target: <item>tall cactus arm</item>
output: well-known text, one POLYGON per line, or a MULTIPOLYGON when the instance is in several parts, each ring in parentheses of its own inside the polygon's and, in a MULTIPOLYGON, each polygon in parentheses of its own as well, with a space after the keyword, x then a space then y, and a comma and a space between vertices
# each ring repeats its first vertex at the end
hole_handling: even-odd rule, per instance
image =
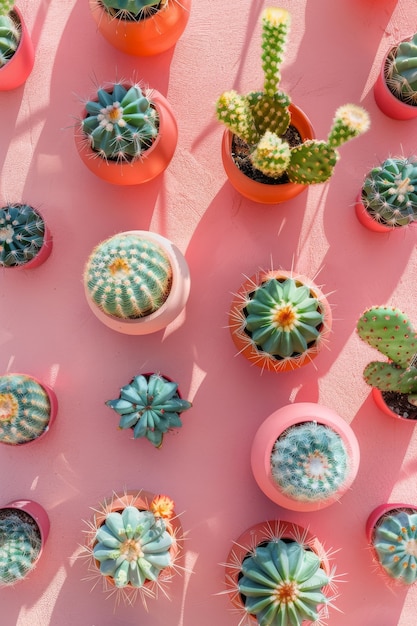
POLYGON ((264 10, 262 14, 262 66, 264 74, 264 90, 267 96, 273 96, 277 90, 280 80, 280 68, 283 61, 291 19, 290 13, 285 9, 281 8, 269 7, 264 10))
POLYGON ((259 135, 257 131, 251 109, 245 96, 240 95, 233 89, 222 94, 218 99, 216 105, 216 111, 217 119, 221 122, 233 133, 250 145, 256 143, 259 139, 259 135))

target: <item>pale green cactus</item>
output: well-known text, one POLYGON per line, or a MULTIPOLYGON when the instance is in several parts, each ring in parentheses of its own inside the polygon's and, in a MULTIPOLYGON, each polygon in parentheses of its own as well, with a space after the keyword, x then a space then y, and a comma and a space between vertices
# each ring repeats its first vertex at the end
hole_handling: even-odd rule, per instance
POLYGON ((24 511, 8 508, 0 510, 0 587, 14 584, 25 577, 33 568, 41 550, 42 543, 39 529, 34 519, 24 511))
POLYGON ((410 40, 401 42, 387 57, 387 85, 397 98, 408 104, 413 105, 417 105, 417 34, 416 32, 410 40))
POLYGON ((406 585, 417 583, 417 511, 393 510, 385 514, 374 528, 372 543, 378 561, 390 578, 406 585))
POLYGON ((14 8, 15 0, 0 0, 0 16, 8 15, 12 10, 14 8))

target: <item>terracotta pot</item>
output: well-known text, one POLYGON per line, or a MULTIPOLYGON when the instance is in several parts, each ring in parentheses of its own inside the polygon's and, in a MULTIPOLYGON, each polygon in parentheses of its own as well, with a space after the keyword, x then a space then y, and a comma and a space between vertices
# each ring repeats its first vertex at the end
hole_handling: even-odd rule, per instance
MULTIPOLYGON (((154 142, 143 154, 143 158, 128 162, 119 162, 102 159, 90 147, 87 137, 80 128, 80 124, 76 125, 74 134, 77 150, 82 160, 91 172, 107 182, 117 185, 136 185, 145 183, 154 179, 167 168, 175 152, 178 136, 177 122, 172 108, 164 96, 156 90, 152 90, 151 99, 159 116, 159 127, 158 134, 154 142)), ((86 115, 85 109, 81 118, 83 119, 86 115)))
POLYGON ((405 418, 391 410, 386 403, 380 390, 372 386, 372 396, 374 401, 377 406, 382 412, 388 416, 399 420, 403 423, 408 423, 413 426, 417 425, 417 420, 405 418))
POLYGON ((331 331, 332 317, 330 306, 323 292, 308 278, 302 275, 283 270, 261 271, 251 277, 246 279, 234 296, 229 314, 229 326, 234 343, 239 353, 246 357, 251 363, 267 371, 280 372, 292 371, 309 363, 317 356, 331 331), (302 355, 281 359, 274 359, 256 347, 253 343, 248 341, 248 337, 242 327, 242 319, 246 294, 251 293, 256 286, 273 278, 293 278, 309 287, 314 296, 320 301, 324 318, 323 327, 320 333, 320 339, 302 355))
MULTIPOLYGON (((221 150, 223 166, 230 182, 237 191, 245 197, 253 201, 265 204, 276 204, 285 202, 297 196, 308 188, 308 185, 289 182, 284 184, 266 184, 253 180, 247 176, 238 168, 233 159, 231 153, 233 135, 227 128, 223 135, 221 150)), ((291 124, 297 129, 301 136, 303 142, 308 139, 315 139, 315 133, 310 121, 303 111, 292 103, 289 108, 291 115, 291 124)))
MULTIPOLYGON (((374 98, 379 108, 384 114, 393 119, 404 121, 417 117, 417 106, 410 105, 401 101, 391 92, 386 83, 385 76, 385 67, 388 56, 398 46, 395 46, 389 50, 382 63, 380 71, 376 82, 374 86, 374 98)), ((407 41, 411 38, 408 38, 403 41, 407 41)))
POLYGON ((12 57, 0 70, 0 91, 5 91, 12 90, 22 85, 27 79, 33 68, 35 58, 33 44, 28 30, 19 9, 15 6, 12 12, 17 16, 17 21, 20 22, 21 36, 18 47, 12 57))
POLYGON ((191 4, 191 0, 169 0, 167 6, 148 18, 137 21, 124 20, 111 16, 103 7, 98 0, 89 0, 90 10, 98 30, 110 44, 124 53, 137 56, 147 56, 160 54, 172 48, 181 36, 188 22, 191 4))
POLYGON ((386 225, 376 221, 369 213, 366 209, 362 201, 362 193, 360 192, 357 197, 355 204, 355 213, 360 223, 371 231, 379 233, 391 233, 397 230, 401 230, 401 227, 390 227, 386 225))
POLYGON ((173 279, 170 292, 166 300, 158 310, 148 315, 133 319, 124 319, 109 315, 100 309, 92 300, 86 288, 85 293, 88 304, 95 315, 105 325, 115 331, 131 335, 144 335, 160 331, 177 318, 184 308, 188 299, 190 290, 190 272, 185 258, 176 245, 164 237, 156 233, 138 230, 139 231, 126 231, 130 233, 136 233, 140 235, 144 235, 150 239, 162 245, 169 258, 172 268, 173 279))
POLYGON ((277 504, 285 508, 296 511, 312 511, 325 508, 338 501, 341 497, 351 486, 357 474, 360 458, 359 446, 355 435, 349 424, 332 410, 319 404, 302 402, 291 404, 283 407, 274 412, 265 420, 256 433, 252 444, 251 455, 251 466, 254 477, 258 485, 267 497, 277 504), (314 501, 305 501, 296 499, 282 492, 279 486, 273 479, 271 467, 271 455, 275 442, 284 431, 293 426, 310 421, 316 422, 329 427, 339 435, 345 446, 349 461, 347 473, 344 481, 336 492, 323 499, 314 501))

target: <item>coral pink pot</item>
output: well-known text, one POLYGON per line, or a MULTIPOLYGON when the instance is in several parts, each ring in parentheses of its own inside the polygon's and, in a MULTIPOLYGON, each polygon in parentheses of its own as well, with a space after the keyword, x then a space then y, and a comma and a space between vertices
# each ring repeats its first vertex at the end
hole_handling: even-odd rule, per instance
POLYGON ((258 485, 265 495, 277 504, 285 508, 296 511, 312 511, 325 508, 338 501, 341 497, 351 486, 357 474, 360 458, 360 453, 357 439, 349 424, 331 409, 315 403, 302 402, 285 406, 272 413, 262 424, 255 435, 252 445, 251 454, 251 466, 254 477, 258 485), (303 501, 292 498, 282 492, 272 476, 271 465, 271 455, 275 442, 284 431, 293 426, 307 421, 313 421, 328 426, 340 436, 346 448, 349 460, 348 472, 344 482, 340 487, 338 491, 324 499, 316 501, 303 501))
POLYGON ((102 6, 98 0, 89 0, 90 10, 98 30, 109 43, 119 50, 127 54, 138 56, 148 56, 160 54, 172 48, 181 36, 188 22, 192 0, 169 0, 167 6, 146 19, 135 21, 124 20, 111 16, 102 6))
POLYGON ((165 97, 156 90, 152 90, 150 97, 158 113, 159 119, 159 128, 157 137, 149 149, 143 153, 143 158, 130 162, 119 162, 102 159, 90 148, 87 136, 83 132, 79 124, 76 125, 74 134, 76 146, 81 159, 91 172, 107 182, 117 185, 139 185, 153 180, 167 168, 175 152, 178 136, 177 122, 173 110, 165 97))
POLYGON ((413 426, 417 425, 417 420, 407 419, 399 415, 390 409, 386 403, 380 390, 372 386, 372 396, 375 403, 378 408, 385 414, 390 417, 392 417, 404 423, 408 423, 413 426))
MULTIPOLYGON (((255 202, 266 204, 276 204, 288 201, 297 196, 307 189, 308 185, 289 182, 284 184, 269 185, 253 180, 242 172, 236 165, 231 154, 233 135, 227 128, 223 135, 221 150, 223 165, 228 178, 233 187, 243 196, 255 202)), ((292 103, 289 108, 291 115, 291 124, 297 129, 301 136, 303 142, 308 139, 315 139, 315 133, 312 125, 310 121, 303 111, 292 103)))
MULTIPOLYGON (((399 100, 389 89, 386 83, 385 76, 385 67, 387 58, 390 53, 396 46, 395 46, 389 50, 382 63, 380 71, 376 82, 374 86, 374 97, 377 104, 381 111, 390 118, 403 121, 412 119, 417 117, 417 106, 410 105, 399 100)), ((406 41, 411 38, 408 38, 403 41, 406 41)))
POLYGON ((13 11, 17 16, 20 23, 21 35, 20 41, 15 53, 12 57, 0 70, 0 91, 5 91, 12 90, 22 85, 27 79, 33 68, 35 58, 33 44, 31 38, 20 11, 16 6, 13 11))

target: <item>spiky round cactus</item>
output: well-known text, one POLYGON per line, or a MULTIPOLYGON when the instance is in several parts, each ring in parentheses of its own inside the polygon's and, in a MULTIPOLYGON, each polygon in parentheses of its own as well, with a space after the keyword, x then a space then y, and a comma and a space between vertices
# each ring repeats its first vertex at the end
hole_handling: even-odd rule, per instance
POLYGON ((5 508, 0 510, 0 587, 14 584, 25 577, 33 568, 41 550, 42 543, 39 529, 35 521, 30 515, 23 511, 5 508))
POLYGON ((20 39, 20 31, 19 27, 5 9, 5 13, 2 12, 2 7, 0 7, 0 68, 4 66, 13 56, 17 49, 20 39))
POLYGON ((377 559, 389 577, 401 583, 408 585, 415 583, 417 580, 417 512, 413 512, 402 510, 394 510, 383 515, 374 528, 372 539, 372 543, 377 559))
POLYGON ((326 499, 337 493, 346 481, 349 470, 349 455, 341 436, 328 426, 312 421, 292 426, 281 434, 275 443, 271 455, 271 473, 273 479, 283 494, 293 499, 304 502, 315 502, 326 499))
POLYGON ((129 88, 118 82, 107 88, 101 88, 97 90, 96 98, 87 102, 85 106, 87 115, 81 122, 82 131, 88 139, 91 148, 100 158, 116 161, 130 161, 141 158, 143 154, 152 144, 158 133, 158 118, 156 110, 152 105, 152 101, 137 83, 129 88))
POLYGON ((22 374, 7 374, 0 377, 0 442, 13 445, 26 443, 40 437, 48 427, 51 414, 51 404, 46 390, 32 377, 22 374))
POLYGON ((168 0, 101 0, 102 5, 119 19, 133 19, 137 20, 147 16, 157 11, 159 5, 164 6, 168 0))
POLYGON ((401 157, 394 157, 387 159, 368 173, 363 183, 361 199, 366 210, 375 221, 394 228, 405 226, 417 220, 417 160, 413 157, 409 158, 401 157))
POLYGON ((160 244, 147 237, 134 232, 118 233, 99 244, 92 252, 87 262, 84 273, 84 283, 87 291, 93 302, 106 314, 122 319, 136 319, 151 314, 160 308, 165 301, 169 294, 172 282, 172 268, 168 255, 160 244))
POLYGON ((307 620, 314 622, 319 618, 320 608, 326 605, 329 600, 325 592, 330 580, 316 553, 295 541, 288 542, 278 539, 256 547, 253 553, 242 562, 242 576, 237 584, 244 603, 247 613, 256 617, 257 623, 261 626, 300 626, 307 620))
POLYGON ((387 74, 386 81, 389 88, 397 98, 406 103, 412 105, 417 105, 417 33, 408 41, 403 41, 391 51, 387 58, 386 65, 386 70, 387 74))
POLYGON ((41 215, 32 207, 26 204, 12 203, 0 208, 0 266, 9 267, 21 266, 27 263, 36 257, 44 244, 46 230, 44 221, 41 215))
POLYGON ((181 398, 178 392, 178 384, 167 379, 163 376, 156 374, 140 375, 133 378, 131 383, 121 388, 119 399, 106 401, 106 405, 116 411, 121 417, 119 424, 120 429, 133 429, 134 438, 146 437, 155 447, 160 447, 163 442, 163 435, 173 428, 178 428, 182 426, 180 413, 190 408, 192 404, 188 401, 181 398))
POLYGON ((288 143, 282 140, 274 133, 267 131, 258 143, 251 156, 252 162, 255 168, 259 169, 263 173, 273 178, 278 178, 286 171, 290 161, 291 153, 288 143))

